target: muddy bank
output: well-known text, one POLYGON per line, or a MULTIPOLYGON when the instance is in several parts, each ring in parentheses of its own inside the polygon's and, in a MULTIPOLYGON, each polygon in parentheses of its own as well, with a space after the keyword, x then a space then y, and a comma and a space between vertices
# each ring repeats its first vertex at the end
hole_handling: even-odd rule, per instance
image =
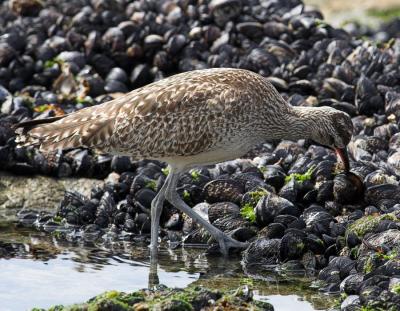
POLYGON ((0 172, 0 209, 30 209, 54 211, 58 207, 60 202, 64 196, 65 191, 78 191, 87 195, 89 195, 92 188, 96 186, 101 186, 105 183, 100 180, 81 178, 70 178, 60 179, 37 175, 27 177, 17 176, 3 172, 0 172))

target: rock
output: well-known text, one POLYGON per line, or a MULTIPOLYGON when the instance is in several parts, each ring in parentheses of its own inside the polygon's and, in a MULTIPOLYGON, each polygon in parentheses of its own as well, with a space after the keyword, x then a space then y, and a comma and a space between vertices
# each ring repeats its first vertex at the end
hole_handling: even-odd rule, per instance
POLYGON ((346 235, 350 235, 348 234, 353 233, 358 237, 360 238, 364 237, 367 233, 375 232, 374 231, 379 225, 383 220, 391 220, 397 222, 400 220, 393 214, 383 214, 385 215, 378 216, 372 215, 374 216, 366 216, 359 219, 350 225, 348 227, 346 235))
MULTIPOLYGON (((366 239, 369 248, 378 249, 382 247, 385 247, 391 250, 400 251, 400 230, 396 229, 390 229, 385 231, 368 236, 366 239)), ((366 251, 366 247, 367 246, 363 245, 360 250, 361 254, 365 251, 366 251)))
POLYGON ((358 295, 350 295, 345 298, 341 304, 340 309, 340 310, 347 311, 353 311, 357 310, 361 308, 360 299, 358 295))
POLYGON ((0 173, 1 178, 0 185, 0 208, 13 208, 36 209, 53 211, 57 207, 64 196, 64 191, 78 191, 83 193, 89 195, 92 187, 96 186, 100 186, 104 183, 97 180, 83 179, 85 178, 75 179, 62 179, 58 180, 51 178, 42 176, 26 177, 16 176, 4 173, 0 173))

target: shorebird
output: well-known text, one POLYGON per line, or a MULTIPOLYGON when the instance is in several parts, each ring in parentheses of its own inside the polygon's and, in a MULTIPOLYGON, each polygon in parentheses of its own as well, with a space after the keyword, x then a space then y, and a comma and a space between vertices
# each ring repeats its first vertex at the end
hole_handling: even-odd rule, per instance
POLYGON ((172 76, 137 89, 113 100, 96 106, 88 107, 64 116, 23 122, 16 125, 19 145, 37 145, 42 150, 50 150, 81 147, 98 149, 100 152, 163 161, 169 165, 169 173, 164 184, 151 204, 151 250, 156 253, 158 242, 159 221, 165 199, 206 229, 219 244, 222 253, 226 254, 230 248, 245 248, 247 244, 235 240, 212 225, 197 214, 181 199, 176 190, 179 174, 197 166, 213 164, 234 159, 244 155, 255 145, 274 139, 285 139, 290 140, 309 139, 335 150, 342 160, 346 171, 350 170, 346 147, 351 138, 353 126, 350 117, 344 112, 328 107, 297 107, 289 105, 267 79, 251 71, 227 68, 215 68, 186 72, 172 76))

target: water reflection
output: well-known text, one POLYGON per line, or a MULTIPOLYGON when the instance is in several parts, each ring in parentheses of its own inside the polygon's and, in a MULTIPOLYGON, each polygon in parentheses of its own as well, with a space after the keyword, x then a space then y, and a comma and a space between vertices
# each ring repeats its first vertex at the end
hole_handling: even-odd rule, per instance
POLYGON ((320 295, 309 288, 310 280, 306 278, 293 278, 283 277, 275 273, 263 273, 261 277, 244 275, 239 258, 208 257, 204 253, 204 249, 179 249, 173 250, 164 248, 160 250, 158 262, 149 262, 149 249, 143 244, 123 241, 101 245, 87 243, 67 242, 50 235, 11 225, 0 227, 0 300, 2 304, 2 310, 25 310, 34 307, 48 307, 55 304, 69 304, 84 301, 107 290, 131 291, 159 284, 163 284, 172 287, 185 287, 190 284, 202 285, 212 289, 234 289, 243 284, 250 285, 258 299, 270 299, 278 310, 285 310, 285 305, 291 305, 291 311, 295 308, 299 311, 327 309, 332 304, 332 300, 320 295))

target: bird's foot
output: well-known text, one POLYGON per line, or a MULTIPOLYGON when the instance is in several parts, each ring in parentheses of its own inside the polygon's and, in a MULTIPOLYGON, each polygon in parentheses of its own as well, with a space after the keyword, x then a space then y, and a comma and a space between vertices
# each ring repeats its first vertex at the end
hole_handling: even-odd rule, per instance
POLYGON ((219 246, 220 248, 220 252, 225 256, 229 255, 229 250, 232 249, 236 249, 243 250, 247 248, 249 244, 250 243, 242 242, 238 241, 229 236, 225 234, 222 234, 218 239, 219 246))

